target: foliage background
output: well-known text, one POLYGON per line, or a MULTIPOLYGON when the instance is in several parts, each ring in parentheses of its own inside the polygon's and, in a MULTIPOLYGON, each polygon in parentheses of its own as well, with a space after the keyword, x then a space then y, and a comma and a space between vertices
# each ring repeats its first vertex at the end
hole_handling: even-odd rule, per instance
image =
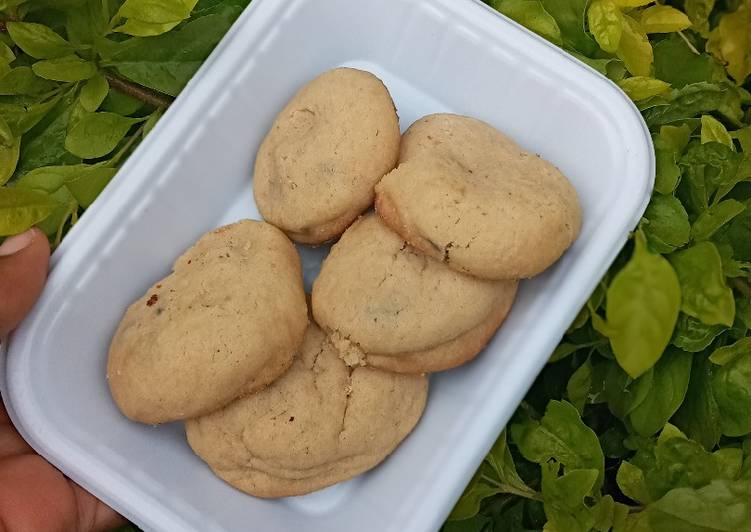
MULTIPOLYGON (((487 4, 565 49, 619 85, 635 102, 653 134, 658 172, 652 200, 636 231, 573 324, 502 435, 473 478, 444 527, 447 532, 474 531, 736 531, 751 530, 751 154, 751 95, 748 91, 751 68, 751 0, 486 0, 487 4)), ((0 238, 38 224, 56 245, 98 195, 247 4, 249 0, 0 0, 0 238)))

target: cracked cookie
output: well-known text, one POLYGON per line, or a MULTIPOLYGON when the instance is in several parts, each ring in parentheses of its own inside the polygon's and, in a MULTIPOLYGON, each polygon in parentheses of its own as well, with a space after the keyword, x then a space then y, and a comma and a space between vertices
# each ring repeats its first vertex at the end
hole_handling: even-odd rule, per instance
POLYGON ((302 88, 278 115, 257 154, 253 180, 254 194, 258 208, 264 219, 285 231, 293 240, 307 244, 319 244, 337 237, 362 212, 373 204, 375 184, 395 166, 399 155, 400 133, 398 117, 390 94, 382 82, 371 73, 350 68, 337 68, 320 75, 302 88))
POLYGON ((363 364, 398 372, 415 373, 440 371, 457 366, 475 357, 490 339, 507 315, 515 297, 518 282, 511 280, 494 281, 479 279, 449 268, 446 264, 411 248, 376 215, 368 215, 355 222, 332 248, 313 286, 312 297, 312 312, 317 323, 329 334, 341 357, 349 364, 363 364))
POLYGON ((402 375, 365 367, 348 368, 320 329, 311 322, 299 352, 288 372, 261 392, 239 399, 221 410, 186 422, 186 432, 189 444, 220 478, 244 492, 261 497, 279 497, 305 494, 353 477, 374 467, 387 457, 415 426, 422 414, 427 398, 428 382, 425 376, 402 375))
POLYGON ((581 226, 581 212, 575 189, 564 175, 550 163, 524 150, 514 141, 482 121, 458 115, 437 114, 427 116, 412 124, 403 137, 398 167, 383 178, 376 188, 376 210, 386 223, 412 246, 457 270, 487 279, 524 279, 538 274, 555 262, 577 237, 581 226))
POLYGON ((251 393, 266 386, 284 372, 292 362, 293 354, 301 344, 308 320, 306 299, 302 283, 300 259, 293 245, 281 231, 263 222, 246 220, 208 232, 175 262, 172 273, 149 289, 146 294, 128 308, 111 343, 107 371, 110 389, 117 406, 130 419, 152 424, 193 417, 216 410, 242 394, 251 393))

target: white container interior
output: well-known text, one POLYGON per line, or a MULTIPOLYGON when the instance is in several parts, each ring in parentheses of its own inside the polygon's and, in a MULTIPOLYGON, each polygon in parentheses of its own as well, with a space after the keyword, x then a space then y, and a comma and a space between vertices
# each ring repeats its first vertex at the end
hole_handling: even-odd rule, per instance
MULTIPOLYGON (((650 137, 636 109, 614 85, 535 36, 474 0, 254 0, 175 104, 57 251, 48 285, 33 313, 11 339, 2 394, 17 425, 33 446, 74 480, 146 529, 171 531, 306 530, 404 531, 437 529, 578 311, 634 227, 648 200, 654 173, 650 137), (481 118, 516 138, 522 145, 555 163, 574 182, 583 206, 584 229, 576 243, 552 269, 532 281, 524 281, 511 315, 490 345, 472 364, 432 377, 428 408, 413 434, 378 468, 353 480, 309 496, 265 501, 240 493, 218 479, 188 448, 181 423, 152 427, 130 422, 119 414, 109 394, 104 374, 109 341, 125 308, 151 284, 169 272, 172 261, 208 229, 245 217, 258 218, 250 186, 255 151, 276 114, 301 85, 326 69, 346 64, 370 70, 383 79, 394 97, 404 129, 422 115, 445 110, 481 118)), ((308 288, 326 249, 302 250, 308 288)))

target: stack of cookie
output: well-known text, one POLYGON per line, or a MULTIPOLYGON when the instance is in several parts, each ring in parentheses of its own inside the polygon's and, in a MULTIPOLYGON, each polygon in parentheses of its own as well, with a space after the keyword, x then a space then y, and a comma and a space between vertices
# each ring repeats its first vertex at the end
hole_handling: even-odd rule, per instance
POLYGON ((127 310, 109 349, 108 380, 117 406, 131 419, 151 424, 185 419, 188 443, 219 477, 247 493, 263 497, 299 495, 348 479, 377 465, 407 436, 422 415, 427 396, 427 373, 450 369, 475 358, 504 321, 516 294, 518 280, 534 276, 555 262, 576 238, 582 221, 574 188, 556 168, 481 121, 444 113, 419 119, 401 137, 396 109, 385 85, 372 74, 346 67, 326 72, 305 86, 280 113, 257 154, 253 181, 256 204, 267 223, 245 220, 209 233, 175 262, 173 273, 155 285, 127 310), (309 306, 302 285, 299 257, 290 240, 315 246, 338 238, 315 280, 309 306))

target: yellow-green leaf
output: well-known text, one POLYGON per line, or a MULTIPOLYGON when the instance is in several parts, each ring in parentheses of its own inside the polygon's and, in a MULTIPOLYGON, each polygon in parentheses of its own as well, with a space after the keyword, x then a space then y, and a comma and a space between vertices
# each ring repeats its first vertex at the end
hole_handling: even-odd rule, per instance
POLYGON ((97 71, 95 64, 91 62, 83 60, 76 55, 69 55, 64 57, 53 59, 39 61, 33 64, 32 67, 33 73, 42 78, 56 81, 69 82, 79 81, 88 79, 95 75, 97 71))
POLYGON ((0 235, 7 236, 20 233, 47 218, 58 206, 58 202, 46 194, 36 191, 6 187, 1 187, 0 192, 0 235))
POLYGON ((662 5, 656 5, 647 8, 640 13, 639 20, 644 30, 647 34, 656 33, 668 33, 681 31, 690 27, 691 22, 687 15, 680 11, 670 6, 662 5))
POLYGON ((105 77, 101 74, 97 74, 86 82, 81 91, 79 98, 79 100, 83 109, 89 112, 93 112, 97 110, 106 97, 109 91, 109 85, 105 77))
POLYGON ((618 49, 622 33, 623 22, 621 16, 621 12, 612 0, 595 0, 590 6, 587 13, 589 29, 597 42, 603 50, 609 53, 615 53, 618 49))
POLYGON ((160 35, 169 31, 178 25, 181 21, 165 23, 153 23, 145 22, 134 19, 129 19, 123 24, 117 27, 114 31, 134 36, 145 37, 160 35))
POLYGON ((617 6, 623 8, 632 8, 641 7, 652 3, 656 0, 614 0, 617 6))
POLYGON ((4 63, 7 64, 11 62, 15 59, 15 55, 11 49, 8 45, 1 41, 0 42, 0 63, 4 63))
POLYGON ((702 115, 701 120, 701 143, 704 144, 710 142, 718 142, 727 146, 734 150, 735 148, 733 141, 729 133, 723 124, 713 117, 709 115, 702 115))
POLYGON ((7 28, 8 32, 15 43, 25 52, 29 55, 37 59, 47 59, 61 57, 70 54, 74 49, 72 45, 50 28, 41 24, 25 22, 7 22, 7 28))
POLYGON ((11 142, 6 145, 0 145, 0 187, 7 182, 13 174, 17 165, 20 153, 20 138, 14 138, 11 142))
POLYGON ((670 91, 670 84, 654 78, 638 76, 627 78, 618 82, 619 87, 634 101, 638 101, 665 93, 670 91))
POLYGON ((751 73, 751 4, 746 2, 734 12, 723 15, 720 19, 718 26, 711 32, 707 45, 707 50, 711 53, 720 61, 726 64, 728 73, 741 85, 751 73))
POLYGON ((627 69, 632 75, 639 76, 651 76, 653 60, 653 50, 645 32, 639 23, 629 15, 623 14, 622 34, 616 54, 624 63, 627 69))

